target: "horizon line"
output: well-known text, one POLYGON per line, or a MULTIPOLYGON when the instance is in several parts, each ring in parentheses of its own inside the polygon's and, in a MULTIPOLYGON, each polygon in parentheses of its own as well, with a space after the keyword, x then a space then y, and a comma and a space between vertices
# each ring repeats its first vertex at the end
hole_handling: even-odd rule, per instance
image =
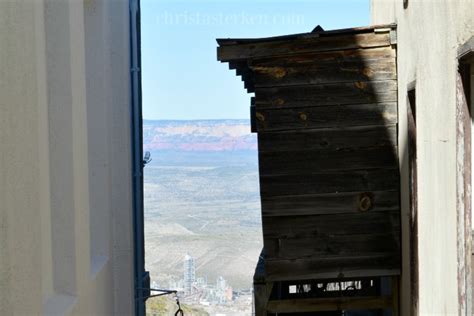
POLYGON ((212 118, 208 119, 204 118, 192 119, 161 119, 151 118, 153 119, 147 118, 143 118, 144 121, 210 121, 229 120, 245 120, 250 121, 250 118, 212 118))

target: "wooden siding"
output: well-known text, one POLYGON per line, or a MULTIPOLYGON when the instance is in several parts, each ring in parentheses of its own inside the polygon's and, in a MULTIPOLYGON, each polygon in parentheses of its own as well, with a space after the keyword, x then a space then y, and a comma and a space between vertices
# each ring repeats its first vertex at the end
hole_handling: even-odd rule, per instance
POLYGON ((399 180, 397 136, 398 112, 396 66, 396 55, 392 25, 385 28, 363 28, 350 31, 310 33, 264 39, 233 39, 219 40, 218 59, 229 63, 229 67, 242 77, 245 88, 256 94, 252 102, 253 130, 258 132, 259 164, 266 279, 271 280, 289 280, 359 276, 397 275, 400 267, 400 225, 399 180))

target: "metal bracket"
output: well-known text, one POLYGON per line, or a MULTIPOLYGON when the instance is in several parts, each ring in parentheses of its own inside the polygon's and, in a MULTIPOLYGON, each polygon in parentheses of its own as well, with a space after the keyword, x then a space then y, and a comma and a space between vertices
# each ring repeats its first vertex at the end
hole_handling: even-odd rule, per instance
POLYGON ((374 31, 374 33, 387 33, 391 31, 391 28, 375 28, 374 31))
POLYGON ((149 151, 146 151, 145 155, 142 162, 143 167, 144 167, 152 161, 151 154, 149 151))
POLYGON ((395 30, 391 30, 390 33, 390 43, 393 45, 397 45, 397 31, 395 30))

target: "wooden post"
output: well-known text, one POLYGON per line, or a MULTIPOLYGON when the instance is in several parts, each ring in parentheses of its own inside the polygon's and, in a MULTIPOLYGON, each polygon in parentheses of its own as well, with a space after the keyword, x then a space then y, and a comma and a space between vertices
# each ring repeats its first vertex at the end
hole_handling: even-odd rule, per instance
POLYGON ((392 316, 399 316, 399 277, 397 276, 393 276, 392 279, 392 316))
POLYGON ((266 307, 267 303, 265 300, 266 296, 266 284, 264 283, 254 283, 254 300, 255 316, 267 316, 266 307))
POLYGON ((273 287, 273 282, 267 282, 265 277, 264 258, 264 254, 265 252, 263 248, 255 270, 254 279, 254 285, 253 283, 254 291, 254 300, 255 316, 267 316, 267 306, 273 287))

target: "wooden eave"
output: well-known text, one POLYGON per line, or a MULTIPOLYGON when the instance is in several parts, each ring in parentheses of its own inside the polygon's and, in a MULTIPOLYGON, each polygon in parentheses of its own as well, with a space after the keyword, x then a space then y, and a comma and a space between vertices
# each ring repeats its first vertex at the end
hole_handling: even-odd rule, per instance
POLYGON ((303 33, 281 36, 261 38, 238 38, 216 39, 219 46, 217 49, 217 59, 222 62, 229 62, 229 69, 235 69, 237 74, 242 77, 244 85, 248 92, 255 92, 255 79, 250 66, 253 60, 288 56, 300 54, 307 54, 333 51, 337 51, 391 46, 396 44, 396 24, 384 24, 365 27, 360 27, 303 33))

